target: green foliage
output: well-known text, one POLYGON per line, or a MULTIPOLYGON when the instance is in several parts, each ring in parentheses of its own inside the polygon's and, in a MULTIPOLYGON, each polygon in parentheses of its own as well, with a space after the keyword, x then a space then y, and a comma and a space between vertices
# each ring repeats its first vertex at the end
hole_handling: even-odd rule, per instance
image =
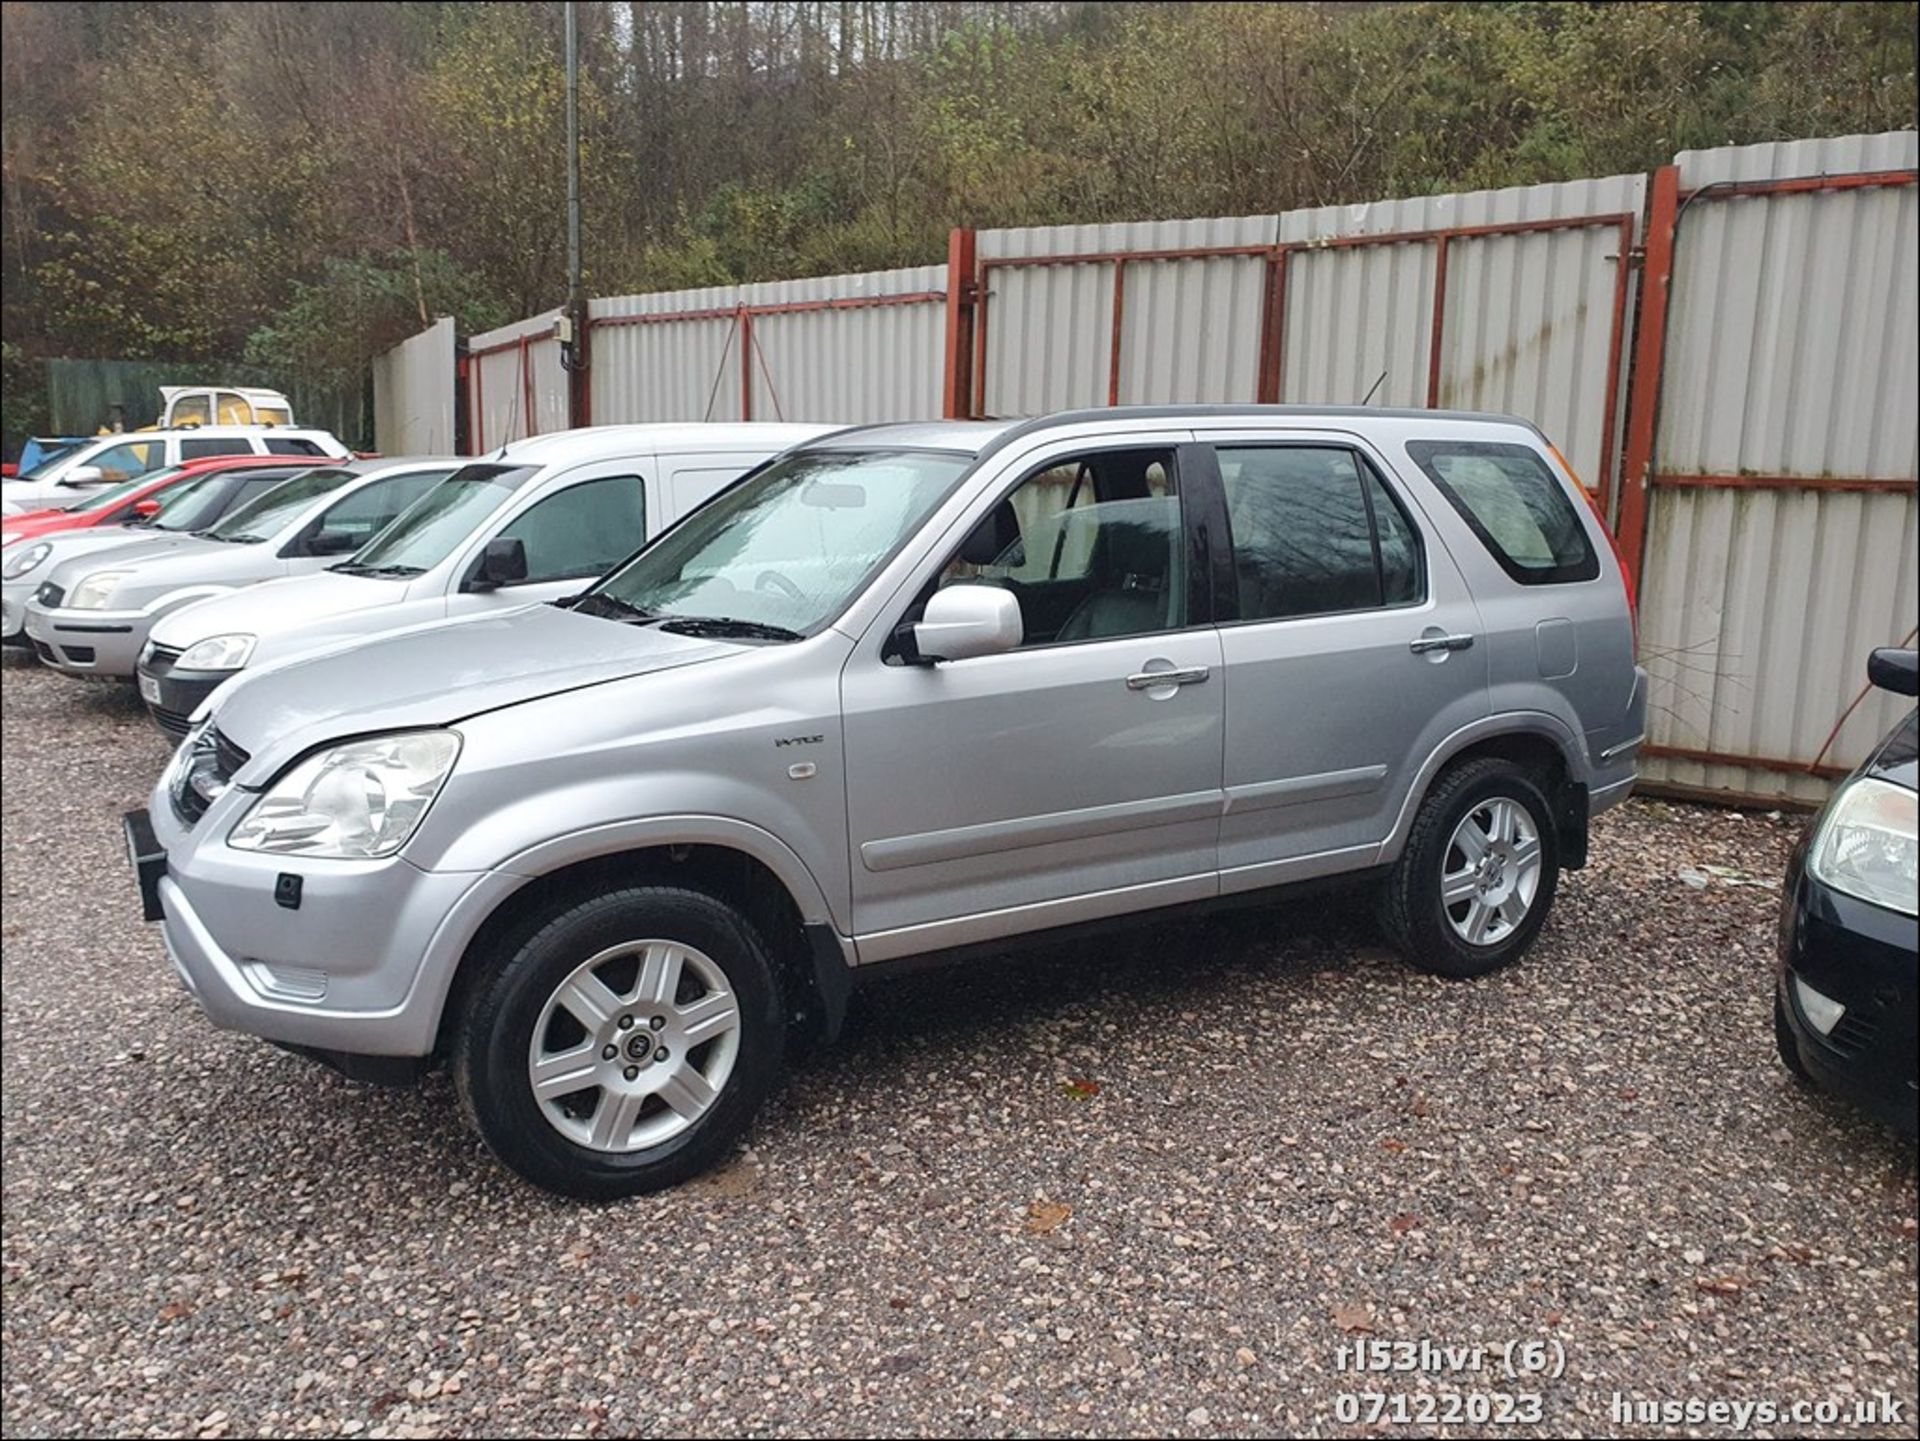
POLYGON ((373 357, 422 329, 421 306, 429 317, 453 315, 462 334, 481 332, 515 319, 494 297, 484 281, 437 250, 415 255, 399 251, 375 258, 325 261, 317 282, 295 282, 291 298, 268 323, 255 330, 246 342, 245 360, 323 387, 355 384, 373 357))
MULTIPOLYGON (((951 225, 1027 225, 1254 212, 1647 170, 1683 148, 1905 128, 1915 124, 1914 0, 1596 4, 1533 0, 1472 4, 1005 3, 1001 0, 589 3, 581 14, 584 223, 588 293, 688 287, 938 261, 951 225)), ((12 0, 0 9, 6 426, 23 425, 37 359, 54 354, 176 359, 245 355, 299 375, 345 379, 429 314, 454 313, 468 330, 554 306, 566 293, 562 6, 534 3, 117 4, 102 0, 12 0)))

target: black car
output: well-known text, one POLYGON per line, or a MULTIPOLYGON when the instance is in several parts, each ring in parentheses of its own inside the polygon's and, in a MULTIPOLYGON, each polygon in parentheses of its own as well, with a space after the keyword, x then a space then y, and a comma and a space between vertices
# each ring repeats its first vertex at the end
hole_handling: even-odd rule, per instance
MULTIPOLYGON (((1836 792, 1802 837, 1790 859, 1779 933, 1780 968, 1775 998, 1775 1035, 1781 1058, 1793 1073, 1862 1106, 1914 1138, 1920 1085, 1916 1080, 1916 979, 1919 840, 1916 836, 1916 808, 1920 801, 1920 712, 1910 712, 1836 792)), ((1869 678, 1875 685, 1910 697, 1920 691, 1920 651, 1883 647, 1870 657, 1869 678)))

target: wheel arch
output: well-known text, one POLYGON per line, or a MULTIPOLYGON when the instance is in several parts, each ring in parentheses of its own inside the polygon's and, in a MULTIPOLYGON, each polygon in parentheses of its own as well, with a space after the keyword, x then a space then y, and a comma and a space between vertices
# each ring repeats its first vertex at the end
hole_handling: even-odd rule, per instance
POLYGON ((433 1025, 434 1054, 444 1056, 477 979, 484 974, 489 958, 519 943, 556 909, 597 892, 635 884, 676 885, 715 896, 738 909, 767 943, 781 972, 791 1013, 830 1038, 838 1030, 850 986, 851 948, 833 924, 826 897, 804 862, 775 836, 749 824, 720 817, 689 816, 609 826, 538 844, 498 868, 520 883, 496 898, 460 946, 433 1025))
POLYGON ((1404 800, 1392 831, 1382 845, 1377 863, 1390 864, 1400 857, 1418 812, 1439 776, 1461 761, 1486 756, 1510 760, 1539 774, 1554 810, 1553 818, 1564 868, 1577 869, 1585 864, 1587 852, 1587 794, 1584 782, 1585 758, 1581 740, 1558 718, 1546 712, 1513 712, 1484 718, 1452 733, 1429 754, 1404 800))

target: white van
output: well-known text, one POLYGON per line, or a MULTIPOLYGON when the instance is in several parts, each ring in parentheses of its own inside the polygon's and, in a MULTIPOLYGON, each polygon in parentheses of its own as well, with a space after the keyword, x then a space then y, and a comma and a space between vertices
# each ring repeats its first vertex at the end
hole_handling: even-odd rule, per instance
POLYGON ((99 437, 58 457, 29 473, 0 482, 0 499, 8 516, 39 508, 64 506, 103 487, 124 483, 165 467, 200 458, 229 455, 265 455, 320 459, 347 459, 352 453, 335 436, 325 430, 264 428, 256 426, 197 426, 178 429, 115 433, 99 437))
POLYGON ((158 620, 136 668, 140 691, 159 726, 177 739, 189 717, 216 688, 242 670, 401 627, 515 609, 572 595, 743 474, 789 447, 814 439, 835 427, 768 423, 611 425, 532 437, 468 464, 440 483, 352 555, 320 573, 288 578, 196 602, 158 620))

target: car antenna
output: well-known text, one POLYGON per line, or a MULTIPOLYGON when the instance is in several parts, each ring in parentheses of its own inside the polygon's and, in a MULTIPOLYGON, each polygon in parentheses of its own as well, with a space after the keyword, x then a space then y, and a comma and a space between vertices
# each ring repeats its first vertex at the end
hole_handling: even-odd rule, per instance
POLYGON ((1365 396, 1360 405, 1364 407, 1369 404, 1384 382, 1387 376, 1387 371, 1383 370, 1365 396))

